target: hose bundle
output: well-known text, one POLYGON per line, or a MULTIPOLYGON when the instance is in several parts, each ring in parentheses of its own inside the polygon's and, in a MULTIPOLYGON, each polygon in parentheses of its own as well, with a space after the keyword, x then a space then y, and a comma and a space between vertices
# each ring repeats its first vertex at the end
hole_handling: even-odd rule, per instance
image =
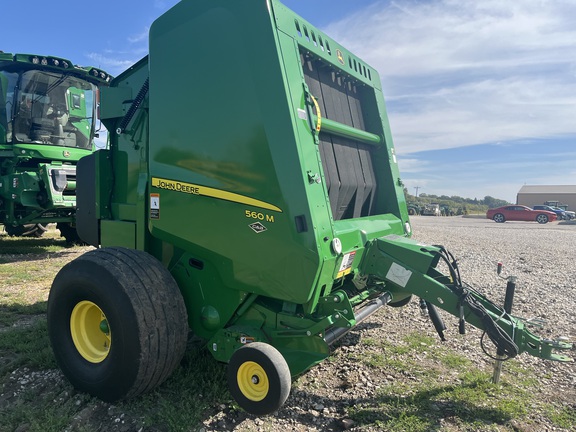
POLYGON ((467 306, 469 310, 477 316, 482 323, 484 332, 481 338, 481 345, 485 354, 492 358, 500 360, 507 360, 513 358, 517 355, 519 350, 510 335, 505 332, 490 315, 483 305, 479 303, 477 299, 470 292, 471 286, 464 287, 462 283, 457 263, 452 254, 446 250, 443 246, 437 246, 440 250, 438 253, 447 265, 453 282, 447 285, 458 297, 460 309, 460 333, 464 333, 464 306, 467 306), (484 346, 483 341, 486 334, 492 342, 497 347, 498 358, 494 357, 487 352, 484 346))

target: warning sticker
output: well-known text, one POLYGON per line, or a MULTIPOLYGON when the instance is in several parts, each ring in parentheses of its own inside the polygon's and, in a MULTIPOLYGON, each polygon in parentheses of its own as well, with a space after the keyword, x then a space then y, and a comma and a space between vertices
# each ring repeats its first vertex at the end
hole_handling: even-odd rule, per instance
POLYGON ((151 193, 150 196, 150 218, 153 219, 159 219, 160 217, 160 195, 156 193, 151 193))
POLYGON ((337 274, 337 278, 343 277, 345 275, 349 274, 351 271, 353 262, 355 257, 356 251, 354 251, 344 255, 343 259, 338 272, 337 274))
POLYGON ((396 284, 402 287, 406 287, 407 284, 412 274, 413 273, 409 270, 396 263, 392 263, 391 267, 386 275, 386 279, 387 279, 396 284))

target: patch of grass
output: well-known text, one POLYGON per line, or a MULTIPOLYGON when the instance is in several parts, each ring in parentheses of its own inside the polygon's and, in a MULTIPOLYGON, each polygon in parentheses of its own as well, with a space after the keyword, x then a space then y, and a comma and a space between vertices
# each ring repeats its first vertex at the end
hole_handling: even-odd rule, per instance
POLYGON ((451 369, 462 370, 466 368, 475 367, 470 360, 463 356, 453 352, 448 351, 443 353, 437 357, 443 365, 451 369))
POLYGON ((406 342, 410 350, 420 353, 426 351, 431 347, 435 345, 436 340, 429 336, 417 332, 413 332, 405 336, 403 340, 406 342))
POLYGON ((6 235, 0 235, 0 329, 17 323, 25 315, 45 313, 46 309, 46 302, 51 284, 56 274, 68 261, 90 248, 86 247, 77 247, 69 248, 64 241, 56 238, 60 233, 54 228, 50 228, 43 238, 36 239, 28 238, 13 238, 6 235))
MULTIPOLYGON (((491 371, 480 370, 469 359, 435 344, 434 338, 411 333, 403 339, 408 354, 403 354, 404 349, 398 350, 384 342, 369 340, 367 346, 375 348, 358 359, 372 367, 391 371, 396 376, 401 375, 412 379, 392 383, 381 388, 377 398, 363 401, 349 409, 348 415, 359 424, 389 431, 417 431, 440 430, 454 426, 458 430, 497 430, 511 420, 528 418, 534 389, 537 384, 529 372, 516 365, 509 369, 513 382, 502 381, 499 385, 491 384, 491 371)), ((557 412, 559 427, 572 420, 566 412, 557 412)))
POLYGON ((399 430, 421 431, 437 429, 443 419, 449 418, 456 419, 464 424, 474 426, 469 430, 480 430, 488 424, 497 424, 502 425, 514 418, 522 417, 526 415, 528 393, 511 387, 500 393, 496 386, 489 383, 489 374, 480 374, 463 377, 461 385, 445 385, 440 381, 403 387, 402 392, 398 392, 398 388, 385 388, 375 401, 357 406, 350 410, 349 415, 358 423, 380 426, 384 430, 399 430))
POLYGON ((216 362, 206 350, 200 347, 196 347, 187 351, 182 367, 177 369, 167 382, 154 391, 135 400, 124 403, 122 408, 130 409, 133 413, 142 413, 145 425, 163 425, 171 432, 189 431, 192 426, 200 423, 208 410, 212 409, 219 404, 227 402, 230 398, 228 393, 225 374, 226 368, 223 364, 216 362))
POLYGON ((430 431, 433 425, 428 419, 424 419, 411 413, 401 412, 398 418, 386 422, 378 421, 375 422, 376 426, 380 427, 384 430, 394 432, 402 432, 406 431, 417 432, 425 432, 430 431))
POLYGON ((29 323, 12 329, 6 330, 0 332, 0 357, 3 361, 0 365, 0 376, 3 376, 13 370, 20 367, 28 367, 34 369, 51 369, 56 367, 55 360, 49 342, 46 318, 42 317, 33 318, 29 323))
POLYGON ((510 360, 503 363, 507 374, 514 375, 515 379, 515 383, 519 384, 526 387, 536 387, 539 385, 539 381, 535 377, 533 373, 529 370, 528 370, 518 362, 514 360, 510 360))
POLYGON ((389 358, 386 354, 382 353, 371 352, 366 354, 367 355, 362 356, 361 361, 365 364, 373 368, 384 369, 389 368, 397 370, 405 370, 409 368, 408 364, 408 360, 406 360, 395 358, 389 358))
POLYGON ((63 405, 51 403, 53 401, 42 401, 42 403, 28 404, 23 398, 22 402, 15 406, 11 410, 0 413, 0 422, 6 427, 11 427, 4 430, 15 430, 22 425, 27 425, 26 431, 33 432, 60 432, 66 429, 70 422, 70 418, 72 417, 76 407, 69 403, 63 405))
POLYGON ((576 403, 571 406, 553 407, 548 407, 549 417, 556 426, 562 428, 570 430, 570 429, 575 427, 576 423, 576 403))
POLYGON ((454 410, 460 417, 468 420, 476 419, 499 423, 503 423, 513 418, 524 416, 527 412, 526 408, 530 392, 508 384, 496 385, 491 383, 491 374, 479 370, 472 369, 459 375, 461 384, 440 389, 433 399, 439 402, 452 404, 454 406, 463 408, 454 410))
POLYGON ((3 256, 0 258, 0 262, 10 259, 12 254, 20 256, 46 254, 60 251, 69 248, 64 238, 59 238, 59 231, 53 229, 49 229, 42 238, 12 237, 5 235, 0 236, 0 252, 3 256))
POLYGON ((25 305, 17 303, 12 303, 6 306, 0 306, 0 332, 5 331, 5 328, 16 325, 23 320, 28 320, 37 315, 45 314, 47 309, 47 302, 42 301, 29 305, 25 305))
POLYGON ((25 430, 29 432, 60 432, 66 430, 72 430, 80 432, 87 432, 94 429, 89 426, 85 427, 81 424, 83 410, 95 400, 86 394, 75 394, 70 398, 69 389, 67 384, 58 379, 57 373, 44 382, 42 386, 36 387, 32 381, 23 385, 30 387, 26 390, 22 390, 20 394, 11 401, 10 409, 0 410, 0 430, 5 431, 25 430))

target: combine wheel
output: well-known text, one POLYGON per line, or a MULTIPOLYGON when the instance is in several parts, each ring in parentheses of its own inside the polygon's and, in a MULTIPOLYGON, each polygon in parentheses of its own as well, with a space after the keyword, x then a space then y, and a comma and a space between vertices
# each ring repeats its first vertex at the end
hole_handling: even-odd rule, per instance
POLYGON ((289 368, 284 358, 276 348, 265 343, 253 342, 240 348, 233 353, 228 366, 227 379, 230 392, 238 404, 247 412, 256 415, 265 415, 277 411, 284 403, 289 395, 291 384, 291 377, 289 368))
POLYGON ((10 236, 21 237, 34 237, 38 238, 42 237, 47 230, 47 224, 28 224, 24 225, 20 225, 15 227, 9 225, 5 225, 5 229, 6 233, 10 236))
POLYGON ((503 214, 499 213, 498 213, 493 216, 493 220, 498 223, 502 223, 506 221, 506 220, 503 214))
POLYGON ((544 224, 548 223, 549 219, 547 215, 543 214, 539 214, 538 216, 537 214, 536 221, 540 224, 544 224))
POLYGON ((79 237, 75 227, 69 223, 60 222, 55 226, 60 232, 61 236, 65 238, 67 243, 71 245, 75 244, 80 245, 85 244, 79 237))
POLYGON ((152 389, 165 381, 179 364, 186 347, 188 329, 185 305, 177 284, 160 262, 145 252, 122 248, 105 248, 91 251, 74 260, 61 269, 54 280, 49 297, 47 315, 50 340, 57 362, 65 375, 76 388, 110 402, 134 396, 152 389))

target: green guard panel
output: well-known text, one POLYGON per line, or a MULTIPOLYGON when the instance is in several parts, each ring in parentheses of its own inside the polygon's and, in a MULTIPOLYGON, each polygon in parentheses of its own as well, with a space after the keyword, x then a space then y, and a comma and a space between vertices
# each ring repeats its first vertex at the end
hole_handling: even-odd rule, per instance
POLYGON ((340 221, 371 220, 386 215, 388 231, 382 232, 382 224, 377 224, 378 234, 406 235, 404 225, 408 219, 377 73, 336 43, 276 1, 182 1, 156 21, 150 31, 149 132, 149 197, 155 208, 149 208, 148 221, 152 236, 202 257, 206 250, 220 257, 214 264, 226 287, 302 304, 330 291, 344 256, 331 249, 332 240, 345 230, 342 253, 357 251, 359 262, 363 248, 356 238, 374 238, 365 223, 338 225, 340 221), (325 128, 321 129, 321 118, 327 119, 325 128))
POLYGON ((150 35, 150 193, 159 195, 159 210, 150 218, 151 234, 190 251, 209 250, 221 256, 222 265, 216 264, 225 284, 234 288, 300 303, 308 301, 320 266, 315 236, 311 228, 310 205, 307 201, 306 178, 302 171, 283 71, 276 41, 275 29, 266 2, 183 1, 153 24, 150 35), (308 231, 299 232, 295 217, 300 217, 307 221, 308 231), (165 47, 180 46, 185 39, 186 51, 172 51, 165 47))
POLYGON ((134 249, 136 244, 136 234, 135 223, 131 222, 119 221, 101 220, 102 243, 108 246, 116 246, 134 249))

